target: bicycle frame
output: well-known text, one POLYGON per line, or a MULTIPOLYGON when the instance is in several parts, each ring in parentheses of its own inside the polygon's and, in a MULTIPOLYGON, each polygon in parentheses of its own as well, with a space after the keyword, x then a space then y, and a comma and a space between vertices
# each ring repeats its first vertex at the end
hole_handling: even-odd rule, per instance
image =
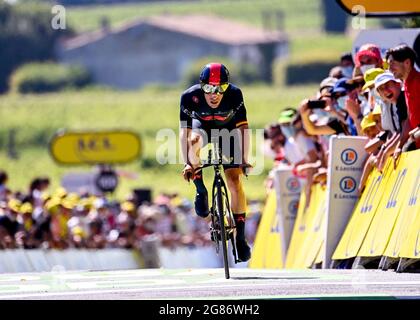
POLYGON ((213 161, 212 156, 212 150, 209 150, 208 162, 199 168, 203 169, 212 166, 214 169, 214 177, 212 189, 212 206, 210 211, 211 213, 211 228, 212 238, 214 239, 216 247, 216 252, 219 253, 219 233, 221 240, 223 257, 224 261, 225 275, 226 279, 230 279, 229 266, 227 255, 227 244, 228 240, 231 240, 233 254, 235 263, 239 262, 237 258, 236 247, 235 243, 234 230, 236 227, 232 212, 231 212, 227 188, 222 176, 221 169, 223 164, 222 153, 218 142, 213 140, 211 143, 213 145, 213 149, 217 150, 216 157, 213 161), (217 230, 216 223, 217 219, 219 222, 223 220, 223 223, 219 223, 220 227, 219 231, 217 230))

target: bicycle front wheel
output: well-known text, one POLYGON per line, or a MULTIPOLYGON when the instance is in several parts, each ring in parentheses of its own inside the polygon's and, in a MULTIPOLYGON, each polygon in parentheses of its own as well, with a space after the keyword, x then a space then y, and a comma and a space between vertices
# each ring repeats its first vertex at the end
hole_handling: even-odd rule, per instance
POLYGON ((226 232, 224 216, 224 208, 222 188, 221 181, 219 180, 217 181, 216 190, 216 203, 217 213, 219 220, 221 236, 221 240, 223 257, 225 274, 225 278, 228 279, 230 278, 228 258, 228 250, 227 245, 226 232))

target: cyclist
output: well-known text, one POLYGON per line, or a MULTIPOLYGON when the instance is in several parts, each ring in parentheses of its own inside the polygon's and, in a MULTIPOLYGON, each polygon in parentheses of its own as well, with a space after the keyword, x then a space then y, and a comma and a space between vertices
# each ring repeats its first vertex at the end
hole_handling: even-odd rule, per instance
POLYGON ((200 166, 199 151, 213 138, 219 139, 219 145, 222 149, 223 159, 223 166, 227 182, 227 186, 231 195, 231 208, 236 222, 236 242, 238 259, 243 262, 249 260, 251 252, 245 238, 246 199, 240 178, 243 173, 242 169, 250 166, 247 161, 249 138, 247 130, 248 126, 246 111, 241 90, 229 81, 229 70, 222 63, 209 63, 202 70, 200 76, 200 83, 192 86, 182 93, 180 105, 181 109, 180 116, 180 138, 182 153, 185 165, 182 174, 188 182, 191 176, 196 187, 195 210, 200 217, 206 218, 209 213, 207 189, 204 184, 201 170, 194 170, 200 166), (192 111, 196 115, 192 118, 192 111))

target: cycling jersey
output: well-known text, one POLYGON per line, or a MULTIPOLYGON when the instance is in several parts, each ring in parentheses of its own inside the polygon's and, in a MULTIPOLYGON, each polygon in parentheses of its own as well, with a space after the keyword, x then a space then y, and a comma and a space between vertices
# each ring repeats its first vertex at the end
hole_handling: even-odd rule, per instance
POLYGON ((203 146, 216 137, 222 149, 222 154, 225 159, 223 165, 225 169, 238 167, 243 162, 241 149, 242 147, 242 138, 238 128, 248 124, 247 119, 246 111, 241 90, 237 87, 231 84, 224 93, 218 108, 211 108, 207 103, 205 99, 204 93, 199 84, 191 87, 184 92, 181 97, 180 114, 180 124, 181 128, 199 129, 198 131, 203 137, 203 146), (194 118, 192 118, 192 112, 194 112, 194 118), (229 132, 223 132, 225 128, 229 132))
POLYGON ((237 87, 231 84, 223 95, 221 102, 217 108, 211 108, 207 103, 205 99, 204 94, 199 84, 197 84, 184 91, 181 97, 181 105, 180 116, 181 128, 193 128, 193 122, 191 117, 186 113, 195 111, 194 112, 198 119, 197 120, 207 127, 216 128, 227 128, 229 129, 238 128, 249 123, 247 121, 246 111, 241 90, 237 87))

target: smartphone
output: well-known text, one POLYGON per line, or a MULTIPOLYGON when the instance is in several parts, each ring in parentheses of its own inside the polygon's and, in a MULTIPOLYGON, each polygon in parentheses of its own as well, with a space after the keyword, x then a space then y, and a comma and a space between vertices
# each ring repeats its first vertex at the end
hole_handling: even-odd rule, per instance
POLYGON ((308 104, 308 108, 311 109, 324 109, 326 106, 326 101, 324 100, 309 100, 308 104))

